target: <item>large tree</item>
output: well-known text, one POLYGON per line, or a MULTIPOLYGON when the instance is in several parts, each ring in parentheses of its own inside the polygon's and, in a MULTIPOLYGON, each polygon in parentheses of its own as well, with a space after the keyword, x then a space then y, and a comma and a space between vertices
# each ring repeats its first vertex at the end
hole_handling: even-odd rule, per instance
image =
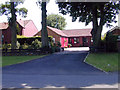
POLYGON ((27 13, 27 9, 25 8, 19 8, 19 9, 15 7, 19 6, 17 5, 23 3, 23 1, 19 1, 17 2, 6 2, 5 4, 1 4, 0 7, 0 15, 7 15, 8 17, 9 25, 12 31, 11 32, 11 37, 12 35, 11 40, 11 47, 12 49, 16 49, 17 35, 16 37, 17 33, 16 22, 16 13, 18 13, 24 17, 26 17, 27 13))
MULTIPOLYGON (((49 47, 48 34, 47 29, 46 16, 47 18, 46 11, 47 13, 46 6, 46 1, 48 0, 38 0, 37 5, 40 6, 40 7, 42 11, 42 23, 41 21, 42 25, 41 35, 42 47, 42 48, 46 49, 50 48, 49 47)), ((49 3, 49 0, 48 1, 49 3)))
POLYGON ((47 25, 52 27, 55 28, 62 30, 64 29, 67 23, 65 22, 65 18, 60 15, 56 14, 50 14, 52 15, 48 15, 47 18, 47 25))
POLYGON ((104 25, 106 24, 107 26, 111 26, 110 23, 115 22, 116 22, 116 13, 117 15, 120 9, 119 1, 118 3, 114 2, 58 2, 59 10, 61 13, 65 15, 68 14, 72 17, 72 21, 76 21, 78 18, 80 22, 85 22, 86 26, 87 25, 91 22, 93 23, 93 27, 91 32, 93 40, 93 46, 96 48, 98 48, 100 44, 101 37, 101 33, 104 25))

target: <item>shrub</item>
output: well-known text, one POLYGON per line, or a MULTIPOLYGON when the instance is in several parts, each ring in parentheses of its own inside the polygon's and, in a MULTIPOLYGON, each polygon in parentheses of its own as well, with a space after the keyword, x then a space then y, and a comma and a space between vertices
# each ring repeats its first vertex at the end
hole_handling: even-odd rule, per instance
POLYGON ((11 44, 3 44, 2 47, 2 49, 11 49, 11 44))
POLYGON ((23 49, 28 49, 29 45, 26 43, 23 44, 25 45, 21 45, 20 48, 23 49))
MULTIPOLYGON (((22 45, 24 45, 24 43, 26 43, 30 45, 31 43, 37 39, 41 42, 41 36, 28 37, 21 36, 17 36, 17 38, 18 42, 22 45)), ((48 36, 50 42, 51 42, 53 37, 52 36, 48 36)))
POLYGON ((61 47, 61 44, 58 40, 57 42, 57 46, 60 47, 61 47))
POLYGON ((40 49, 42 47, 42 43, 37 39, 36 40, 32 42, 31 47, 33 49, 40 49))
POLYGON ((20 44, 17 40, 16 47, 17 45, 16 49, 19 49, 20 48, 20 44))
POLYGON ((108 33, 106 37, 106 41, 105 39, 106 43, 106 50, 110 52, 113 52, 117 51, 117 40, 118 36, 113 35, 110 33, 108 33))

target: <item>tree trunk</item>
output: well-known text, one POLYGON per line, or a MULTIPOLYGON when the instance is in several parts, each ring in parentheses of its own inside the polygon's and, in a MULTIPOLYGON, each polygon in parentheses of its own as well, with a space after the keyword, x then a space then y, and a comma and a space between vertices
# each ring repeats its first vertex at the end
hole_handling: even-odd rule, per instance
POLYGON ((47 31, 46 18, 46 11, 47 13, 46 8, 46 2, 42 2, 42 28, 41 35, 42 47, 45 48, 49 48, 48 35, 47 31))
POLYGON ((12 16, 9 22, 9 23, 11 30, 11 49, 16 49, 17 35, 16 21, 16 16, 15 12, 16 12, 14 4, 14 2, 10 2, 11 4, 11 16, 12 16))
POLYGON ((93 22, 92 20, 93 24, 93 28, 91 32, 93 41, 93 46, 95 49, 97 45, 96 44, 96 35, 98 27, 97 12, 97 6, 95 6, 97 5, 93 6, 93 13, 92 11, 93 17, 93 22))
POLYGON ((92 35, 93 40, 93 44, 94 50, 92 51, 96 51, 96 49, 98 49, 100 47, 101 35, 103 27, 104 23, 103 25, 104 19, 104 8, 103 7, 105 6, 102 6, 100 10, 101 11, 100 22, 98 26, 97 13, 97 6, 94 6, 93 11, 93 28, 91 33, 92 35))

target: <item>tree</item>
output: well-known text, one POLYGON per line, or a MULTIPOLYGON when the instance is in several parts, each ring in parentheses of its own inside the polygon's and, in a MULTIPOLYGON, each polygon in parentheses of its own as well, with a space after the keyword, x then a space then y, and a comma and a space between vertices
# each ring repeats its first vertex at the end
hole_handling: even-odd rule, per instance
POLYGON ((49 48, 48 35, 47 29, 46 16, 47 18, 46 11, 47 13, 46 6, 46 2, 43 0, 40 1, 40 0, 36 3, 41 7, 42 13, 42 23, 41 21, 42 25, 41 35, 42 47, 43 48, 48 49, 49 48))
POLYGON ((47 25, 52 27, 55 28, 62 30, 64 29, 67 23, 65 22, 65 18, 57 14, 50 14, 52 15, 48 15, 47 18, 47 25))
POLYGON ((76 21, 79 17, 79 21, 81 22, 85 22, 85 25, 87 25, 91 22, 93 23, 93 27, 91 32, 93 40, 93 46, 96 48, 98 48, 100 44, 101 37, 101 33, 103 28, 103 25, 111 26, 110 22, 111 23, 114 22, 118 22, 114 19, 116 19, 116 14, 118 14, 120 9, 119 1, 118 3, 114 2, 98 2, 100 3, 96 2, 59 2, 57 3, 59 7, 59 11, 64 15, 68 14, 72 17, 72 21, 76 21))
POLYGON ((18 4, 22 3, 24 2, 20 1, 18 2, 6 2, 5 4, 1 4, 0 7, 0 15, 7 15, 8 17, 9 25, 12 31, 11 32, 11 37, 12 35, 11 40, 11 47, 12 49, 16 49, 17 45, 16 47, 17 39, 17 35, 16 37, 17 33, 16 22, 16 12, 17 12, 24 17, 26 17, 27 13, 27 9, 23 8, 17 9, 19 8, 16 8, 18 4), (10 15, 11 13, 11 17, 9 17, 10 15))

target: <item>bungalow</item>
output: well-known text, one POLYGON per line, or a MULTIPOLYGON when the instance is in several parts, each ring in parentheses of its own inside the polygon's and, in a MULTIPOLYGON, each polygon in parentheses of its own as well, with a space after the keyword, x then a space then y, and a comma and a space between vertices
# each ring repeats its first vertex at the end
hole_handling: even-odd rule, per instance
MULTIPOLYGON (((21 20, 17 20, 17 29, 18 29, 17 33, 18 35, 22 35, 27 37, 31 37, 35 35, 38 31, 38 30, 32 20, 23 20, 19 19, 21 20)), ((5 42, 10 43, 11 43, 11 30, 7 22, 3 22, 5 23, 0 23, 0 42, 5 43, 5 42)))
MULTIPOLYGON (((47 26, 48 36, 53 36, 53 39, 55 43, 60 42, 61 43, 61 47, 66 47, 69 45, 67 44, 71 44, 73 47, 86 46, 90 46, 91 44, 91 39, 92 37, 90 31, 91 33, 91 29, 79 29, 65 30, 61 30, 47 26)), ((41 36, 41 31, 40 31, 36 34, 34 35, 36 36, 41 36)))

